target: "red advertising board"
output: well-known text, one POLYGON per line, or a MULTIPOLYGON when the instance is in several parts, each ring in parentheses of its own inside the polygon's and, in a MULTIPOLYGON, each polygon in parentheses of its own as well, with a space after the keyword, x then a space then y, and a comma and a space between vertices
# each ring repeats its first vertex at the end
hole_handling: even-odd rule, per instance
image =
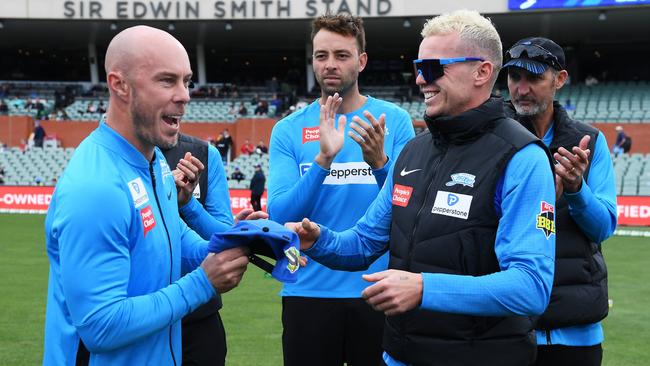
MULTIPOLYGON (((0 186, 0 212, 46 212, 48 207, 55 187, 47 186, 0 186)), ((642 196, 617 196, 618 214, 618 224, 625 226, 650 226, 650 197, 642 196)), ((245 208, 250 208, 250 190, 236 189, 231 189, 230 194, 231 206, 233 214, 236 214, 245 208)), ((262 210, 266 211, 267 196, 266 191, 261 200, 262 210)))
POLYGON ((631 226, 650 226, 650 197, 646 196, 619 196, 617 199, 618 221, 618 225, 631 226))
POLYGON ((52 186, 0 186, 0 211, 5 212, 43 212, 47 211, 54 189, 52 186))

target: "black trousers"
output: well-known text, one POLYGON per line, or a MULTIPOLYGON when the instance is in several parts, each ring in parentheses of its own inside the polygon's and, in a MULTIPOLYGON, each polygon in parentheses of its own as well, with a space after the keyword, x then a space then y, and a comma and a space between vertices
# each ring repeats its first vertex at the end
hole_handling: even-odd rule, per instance
POLYGON ((222 321, 218 312, 214 313, 204 318, 198 319, 194 319, 182 322, 182 365, 187 366, 224 366, 227 350, 225 332, 222 321))
POLYGON ((535 365, 538 366, 574 366, 578 365, 583 366, 599 366, 601 365, 603 353, 601 344, 593 346, 587 346, 583 347, 559 345, 541 346, 537 346, 537 357, 535 365))
POLYGON ((256 195, 258 194, 251 194, 251 198, 250 200, 252 207, 254 210, 255 211, 261 211, 261 198, 262 194, 256 195))
POLYGON ((283 297, 282 319, 283 323, 283 353, 285 366, 307 365, 314 366, 339 366, 345 363, 349 366, 358 366, 363 365, 374 366, 383 364, 381 343, 383 336, 383 327, 385 319, 383 313, 375 311, 361 299, 353 298, 336 299, 324 298, 283 297))

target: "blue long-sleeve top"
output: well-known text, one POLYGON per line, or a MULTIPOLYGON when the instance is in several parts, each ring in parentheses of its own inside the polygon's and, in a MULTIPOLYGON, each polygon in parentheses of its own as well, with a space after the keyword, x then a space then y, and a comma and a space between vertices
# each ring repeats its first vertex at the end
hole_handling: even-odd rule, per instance
MULTIPOLYGON (((367 96, 366 103, 357 110, 346 114, 348 124, 345 129, 344 147, 336 156, 329 170, 324 169, 313 161, 320 150, 318 128, 319 124, 320 106, 318 100, 278 122, 273 130, 270 145, 270 162, 268 210, 271 219, 278 222, 298 221, 305 217, 338 230, 344 230, 354 225, 377 195, 386 178, 388 171, 404 146, 414 135, 411 118, 407 112, 393 104, 367 96), (349 125, 353 116, 360 116, 364 121, 363 110, 368 110, 377 119, 382 113, 386 115, 386 126, 384 140, 384 152, 389 158, 388 164, 379 169, 372 169, 364 161, 360 146, 347 133, 352 130, 349 125)), ((368 284, 361 279, 361 274, 332 270, 314 262, 300 270, 296 283, 284 285, 281 294, 285 296, 299 296, 321 298, 359 298, 362 291, 368 284)), ((387 256, 374 261, 370 271, 376 271, 387 268, 387 256)))
POLYGON ((224 168, 219 153, 215 147, 208 145, 208 170, 203 174, 208 174, 208 191, 206 195, 205 205, 203 207, 196 198, 192 197, 188 203, 180 208, 180 212, 190 227, 198 233, 203 239, 209 240, 213 233, 226 231, 234 225, 229 192, 224 168))
MULTIPOLYGON (((555 202, 554 182, 548 168, 548 160, 539 145, 531 144, 516 153, 508 164, 504 174, 497 185, 497 191, 494 198, 496 211, 500 216, 495 245, 495 250, 501 271, 493 274, 478 277, 435 273, 423 273, 423 290, 421 308, 434 311, 483 316, 532 315, 541 314, 548 304, 553 280, 554 264, 555 234, 547 238, 543 232, 535 227, 535 218, 540 212, 540 201, 555 202)), ((335 232, 321 225, 321 234, 315 245, 304 253, 324 264, 339 269, 355 269, 364 268, 372 258, 387 250, 392 214, 392 198, 393 184, 391 171, 382 190, 367 212, 354 227, 343 232, 335 232)))
MULTIPOLYGON (((568 203, 570 215, 587 237, 595 242, 601 243, 612 235, 617 224, 615 176, 612 162, 605 136, 599 132, 592 156, 588 179, 582 182, 581 188, 578 192, 572 193, 564 192, 563 196, 568 203)), ((592 346, 603 342, 604 336, 602 325, 598 322, 596 323, 555 329, 550 331, 550 341, 546 332, 542 331, 537 332, 537 341, 539 345, 557 344, 572 346, 592 346)), ((552 142, 555 130, 553 124, 545 134, 542 140, 547 146, 552 142)))
POLYGON ((170 365, 181 362, 181 342, 180 319, 215 295, 215 291, 202 268, 198 267, 207 253, 207 243, 185 225, 179 217, 176 190, 172 174, 161 152, 156 147, 154 159, 150 162, 126 140, 105 123, 100 123, 99 127, 80 144, 55 189, 45 222, 47 251, 50 265, 45 331, 44 365, 74 364, 80 340, 90 352, 90 363, 94 365, 121 365, 144 364, 170 365), (181 278, 181 270, 189 273, 181 278))

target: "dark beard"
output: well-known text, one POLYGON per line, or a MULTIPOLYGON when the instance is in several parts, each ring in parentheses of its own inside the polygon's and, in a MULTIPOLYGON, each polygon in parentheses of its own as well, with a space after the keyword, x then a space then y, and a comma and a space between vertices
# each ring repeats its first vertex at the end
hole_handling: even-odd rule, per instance
POLYGON ((131 113, 136 135, 140 140, 154 146, 158 146, 162 150, 168 150, 176 146, 178 142, 178 134, 172 143, 167 143, 164 141, 155 138, 154 134, 152 134, 151 129, 155 127, 156 122, 154 117, 148 116, 140 112, 136 89, 132 88, 133 92, 132 95, 134 102, 131 108, 131 113))

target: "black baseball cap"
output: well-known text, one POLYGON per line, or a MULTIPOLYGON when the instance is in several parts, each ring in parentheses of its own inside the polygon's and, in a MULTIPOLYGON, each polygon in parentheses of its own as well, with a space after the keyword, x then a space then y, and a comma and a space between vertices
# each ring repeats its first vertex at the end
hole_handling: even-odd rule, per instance
POLYGON ((537 74, 543 74, 550 66, 559 71, 565 70, 565 55, 563 49, 553 41, 549 39, 541 37, 528 37, 517 42, 506 52, 505 59, 504 68, 512 66, 523 68, 532 73, 537 74))

